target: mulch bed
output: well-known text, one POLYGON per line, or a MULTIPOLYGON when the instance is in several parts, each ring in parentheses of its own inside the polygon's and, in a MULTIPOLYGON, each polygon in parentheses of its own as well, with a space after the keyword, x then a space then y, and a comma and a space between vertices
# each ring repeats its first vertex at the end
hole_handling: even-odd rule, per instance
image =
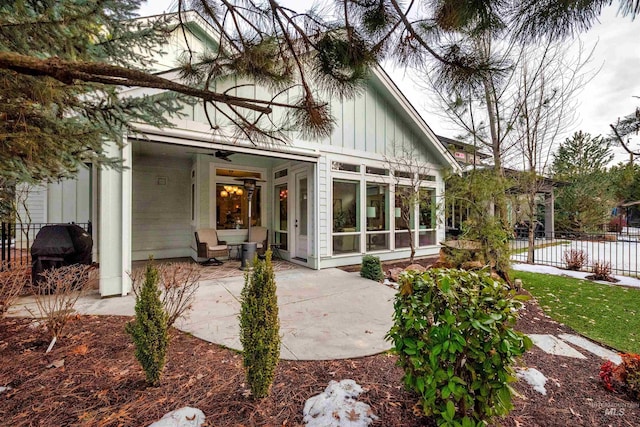
MULTIPOLYGON (((367 390, 359 399, 370 405, 380 419, 374 426, 433 426, 432 420, 414 415, 415 396, 403 389, 400 369, 395 366, 395 357, 388 354, 345 360, 313 362, 280 361, 271 396, 255 403, 247 396, 240 354, 174 330, 168 360, 161 386, 154 388, 146 387, 143 374, 133 355, 133 346, 124 331, 125 317, 78 316, 68 326, 66 336, 59 340, 51 353, 45 354, 48 341, 43 331, 30 325, 30 319, 14 318, 0 319, 0 386, 11 386, 11 390, 0 394, 0 424, 15 426, 39 425, 54 426, 80 425, 93 426, 138 426, 150 424, 167 412, 187 405, 203 409, 209 426, 297 426, 302 424, 302 409, 306 399, 323 391, 330 380, 353 379, 367 390), (64 367, 48 367, 52 362, 64 360, 64 367)), ((514 387, 523 397, 515 399, 515 409, 499 423, 505 426, 640 426, 640 407, 625 397, 608 392, 600 385, 597 375, 601 360, 594 356, 581 360, 548 356, 536 347, 523 356, 525 365, 541 370, 548 378, 546 396, 542 396, 523 383, 515 383, 514 387)), ((529 301, 517 329, 531 333, 573 333, 570 329, 548 319, 534 301, 529 301)))

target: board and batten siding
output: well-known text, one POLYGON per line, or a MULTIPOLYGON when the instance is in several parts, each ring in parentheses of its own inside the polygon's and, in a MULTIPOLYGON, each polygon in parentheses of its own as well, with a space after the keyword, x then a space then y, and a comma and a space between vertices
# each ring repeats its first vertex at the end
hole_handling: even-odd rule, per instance
POLYGON ((168 160, 161 157, 144 157, 134 157, 133 164, 132 201, 132 260, 146 260, 150 255, 159 258, 190 256, 190 247, 192 236, 190 204, 191 161, 172 158, 168 160))
POLYGON ((18 184, 16 191, 17 195, 16 196, 18 222, 27 223, 27 222, 36 223, 43 223, 47 222, 47 185, 40 185, 36 186, 24 184, 18 184))
POLYGON ((329 223, 331 206, 330 199, 330 192, 329 188, 330 182, 330 165, 326 156, 322 156, 319 160, 318 166, 318 187, 319 195, 318 222, 319 226, 316 232, 319 236, 319 251, 318 258, 320 258, 327 255, 329 251, 329 239, 332 235, 324 230, 330 230, 329 223))
POLYGON ((48 210, 47 222, 54 223, 88 223, 91 219, 91 205, 92 189, 91 172, 89 168, 84 167, 79 170, 76 178, 63 180, 57 183, 48 184, 47 199, 47 212, 48 210))
POLYGON ((23 184, 19 185, 17 199, 19 220, 25 223, 88 223, 91 219, 91 187, 92 185, 90 168, 82 167, 75 178, 65 179, 58 182, 35 186, 23 184), (27 199, 25 204, 21 203, 25 196, 27 199))

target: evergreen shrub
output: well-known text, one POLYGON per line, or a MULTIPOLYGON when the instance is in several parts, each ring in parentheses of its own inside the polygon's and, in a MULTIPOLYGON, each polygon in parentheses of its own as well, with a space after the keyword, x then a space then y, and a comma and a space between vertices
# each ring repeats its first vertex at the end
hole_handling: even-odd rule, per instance
POLYGON ((280 354, 280 346, 279 323, 275 276, 271 259, 272 255, 271 250, 267 250, 264 262, 254 257, 252 271, 245 273, 245 284, 241 293, 240 332, 240 339, 243 349, 243 363, 246 374, 246 378, 254 398, 262 398, 267 396, 274 378, 280 354))
POLYGON ((135 346, 135 356, 145 372, 147 382, 153 386, 158 386, 166 360, 167 349, 169 340, 168 331, 168 318, 163 306, 161 298, 161 292, 158 285, 159 278, 157 269, 150 260, 147 265, 145 279, 136 296, 135 319, 126 325, 126 331, 131 336, 135 346))
POLYGON ((374 256, 370 255, 364 255, 362 261, 360 275, 365 278, 377 281, 381 281, 384 277, 381 263, 379 257, 374 256))
POLYGON ((399 290, 394 303, 394 323, 388 335, 399 358, 398 363, 404 370, 404 381, 407 388, 417 393, 425 415, 433 416, 438 425, 463 426, 485 426, 493 417, 507 414, 512 407, 510 382, 515 381, 512 365, 532 344, 529 338, 513 330, 524 297, 517 295, 503 283, 492 279, 487 271, 478 272, 448 269, 432 269, 420 274, 410 272, 402 277, 399 290))

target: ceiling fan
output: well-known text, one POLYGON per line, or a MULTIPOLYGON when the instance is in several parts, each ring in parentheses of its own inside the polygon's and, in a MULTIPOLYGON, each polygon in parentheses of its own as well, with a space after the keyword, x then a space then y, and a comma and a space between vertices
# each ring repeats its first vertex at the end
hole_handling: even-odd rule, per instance
POLYGON ((222 160, 226 161, 231 162, 231 159, 229 159, 229 156, 235 154, 233 151, 216 150, 214 153, 209 153, 209 155, 211 155, 222 160))
POLYGON ((204 154, 229 162, 233 161, 228 157, 236 153, 232 151, 219 150, 215 150, 217 151, 207 153, 203 153, 191 152, 193 154, 204 154))

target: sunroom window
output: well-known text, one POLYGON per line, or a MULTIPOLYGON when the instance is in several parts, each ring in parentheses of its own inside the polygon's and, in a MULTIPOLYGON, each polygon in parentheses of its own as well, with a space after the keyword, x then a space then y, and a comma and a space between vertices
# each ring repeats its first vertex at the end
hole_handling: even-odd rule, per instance
POLYGON ((390 221, 389 214, 389 186, 385 184, 371 183, 367 183, 366 190, 366 251, 368 252, 389 249, 389 245, 390 229, 389 225, 390 221))
POLYGON ((332 213, 333 223, 333 254, 357 253, 360 252, 360 181, 333 179, 333 209, 332 213))

